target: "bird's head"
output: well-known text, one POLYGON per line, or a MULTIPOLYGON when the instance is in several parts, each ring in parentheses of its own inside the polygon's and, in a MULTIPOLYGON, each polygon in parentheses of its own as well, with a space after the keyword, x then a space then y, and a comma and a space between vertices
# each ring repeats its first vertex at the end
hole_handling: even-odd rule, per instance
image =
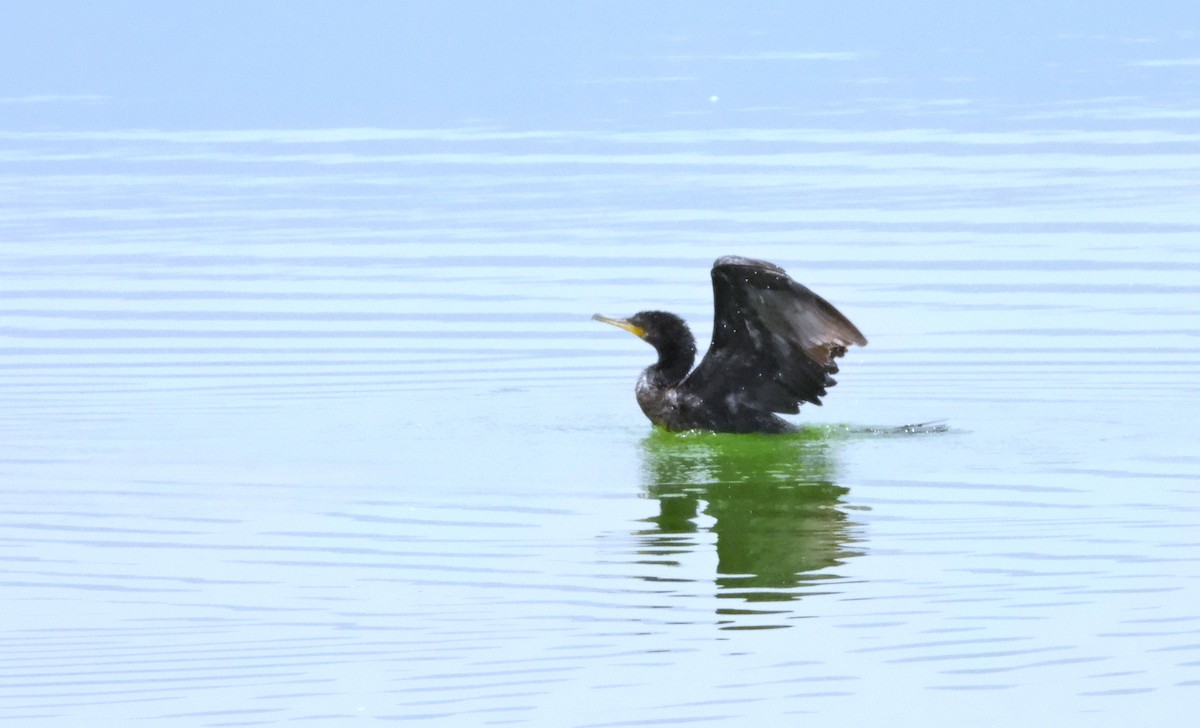
POLYGON ((680 379, 688 373, 695 359, 696 351, 695 339, 684 320, 672 313, 660 311, 641 311, 626 319, 609 317, 598 314, 593 316, 594 320, 616 326, 630 332, 654 346, 659 356, 658 368, 666 375, 680 379))

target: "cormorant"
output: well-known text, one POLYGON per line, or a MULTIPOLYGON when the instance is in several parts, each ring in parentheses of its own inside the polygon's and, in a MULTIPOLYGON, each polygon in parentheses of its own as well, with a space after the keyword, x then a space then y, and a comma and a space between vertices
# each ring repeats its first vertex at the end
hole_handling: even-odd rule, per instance
POLYGON ((715 261, 712 270, 715 314, 711 345, 699 366, 692 370, 696 354, 696 342, 686 323, 677 315, 661 311, 642 311, 625 320, 594 314, 593 319, 623 328, 653 345, 659 360, 644 370, 636 385, 637 400, 644 413, 655 424, 671 431, 700 430, 742 433, 758 432, 777 433, 794 431, 798 428, 775 413, 796 414, 802 401, 820 405, 827 388, 837 383, 831 376, 839 370, 834 360, 845 354, 847 346, 868 344, 861 332, 830 303, 789 277, 783 269, 771 263, 737 256, 724 256, 715 261))

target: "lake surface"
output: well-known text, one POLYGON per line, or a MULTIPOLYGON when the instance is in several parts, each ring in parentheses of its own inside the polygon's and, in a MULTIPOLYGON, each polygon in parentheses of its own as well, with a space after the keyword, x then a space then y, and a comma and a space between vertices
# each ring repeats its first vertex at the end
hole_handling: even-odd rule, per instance
MULTIPOLYGON (((1195 711, 1200 684, 1200 131, 1194 70, 1195 35, 1167 55, 1139 51, 1105 92, 1043 88, 1015 101, 951 100, 917 78, 908 95, 832 94, 812 112, 702 95, 692 111, 644 122, 180 128, 11 122, 0 131, 0 716, 15 725, 340 725, 377 722, 452 725, 622 726, 679 724, 948 725, 1168 725, 1195 711), (712 322, 708 266, 723 253, 770 259, 838 306, 871 340, 848 354, 824 407, 804 407, 796 437, 654 433, 634 403, 633 381, 654 356, 644 343, 589 318, 660 307, 684 315, 705 342, 712 322), (949 431, 901 436, 881 428, 944 419, 949 431)), ((813 58, 761 40, 754 77, 783 78, 800 64, 856 58, 813 58)), ((1068 43, 1059 55, 1095 70, 1116 41, 1080 59, 1068 43)))

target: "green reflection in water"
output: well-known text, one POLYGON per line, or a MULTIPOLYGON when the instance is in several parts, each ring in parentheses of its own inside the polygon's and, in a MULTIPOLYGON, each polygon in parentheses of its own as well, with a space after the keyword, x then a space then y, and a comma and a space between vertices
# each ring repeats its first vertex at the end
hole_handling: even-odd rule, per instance
MULTIPOLYGON (((843 500, 850 490, 837 484, 833 451, 845 433, 841 430, 814 426, 793 435, 735 435, 700 433, 675 434, 657 430, 643 440, 645 493, 659 501, 660 514, 644 521, 654 527, 639 532, 645 556, 664 558, 695 548, 695 540, 687 535, 705 531, 715 534, 718 561, 716 577, 717 596, 756 603, 788 601, 826 591, 839 576, 831 570, 850 557, 862 555, 855 547, 855 523, 848 519, 843 500), (700 514, 712 519, 710 525, 698 525, 700 514)), ((781 613, 746 607, 719 611, 725 615, 781 613)))

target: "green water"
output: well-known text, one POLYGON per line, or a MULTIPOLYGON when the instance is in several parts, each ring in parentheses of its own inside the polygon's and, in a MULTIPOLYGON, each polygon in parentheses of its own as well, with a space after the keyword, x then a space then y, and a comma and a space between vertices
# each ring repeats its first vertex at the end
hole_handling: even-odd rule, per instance
MULTIPOLYGON (((644 441, 645 495, 658 501, 661 513, 646 520, 651 527, 637 535, 645 539, 647 556, 659 559, 648 563, 671 564, 670 555, 680 541, 702 529, 698 522, 703 517, 706 531, 715 539, 717 596, 754 603, 791 600, 819 591, 822 581, 836 577, 836 567, 847 559, 863 553, 854 549, 856 523, 849 519, 843 500, 850 490, 837 484, 835 461, 830 452, 830 434, 822 428, 812 428, 797 436, 679 435, 657 431, 644 441)), ((719 611, 732 615, 748 613, 748 608, 730 607, 719 611)))

